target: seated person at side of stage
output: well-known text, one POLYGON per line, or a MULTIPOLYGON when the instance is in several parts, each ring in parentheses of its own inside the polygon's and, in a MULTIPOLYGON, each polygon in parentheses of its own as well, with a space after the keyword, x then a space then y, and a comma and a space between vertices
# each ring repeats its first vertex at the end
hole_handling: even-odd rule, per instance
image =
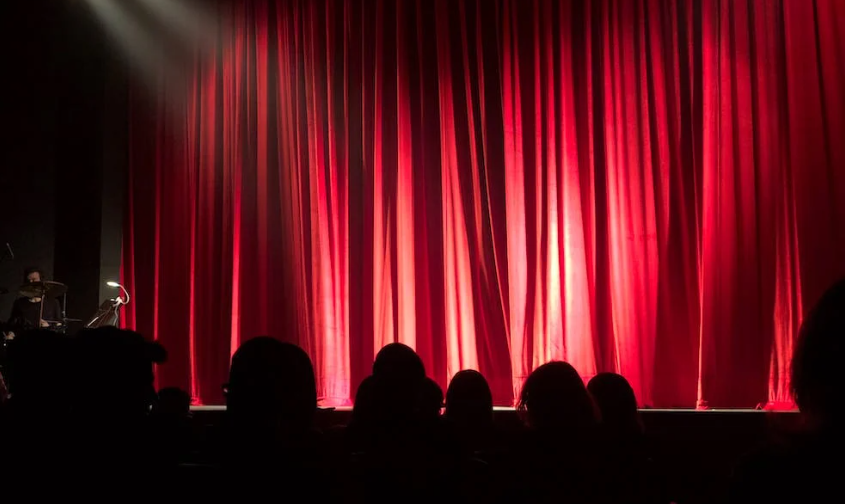
MULTIPOLYGON (((48 321, 57 321, 62 320, 61 307, 57 299, 48 297, 43 299, 43 312, 42 308, 42 298, 21 296, 15 300, 9 322, 9 326, 25 329, 43 328, 51 326, 48 321)), ((40 268, 28 268, 24 275, 24 284, 38 283, 43 281, 43 274, 40 268)), ((14 337, 14 333, 10 332, 5 336, 10 339, 14 337)))

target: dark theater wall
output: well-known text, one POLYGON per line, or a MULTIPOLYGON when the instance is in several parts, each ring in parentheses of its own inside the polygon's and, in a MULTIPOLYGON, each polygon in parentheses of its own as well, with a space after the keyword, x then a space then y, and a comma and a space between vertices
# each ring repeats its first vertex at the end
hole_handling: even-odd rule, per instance
POLYGON ((1 96, 0 109, 6 127, 0 145, 0 201, 4 210, 0 222, 0 245, 10 244, 15 254, 15 261, 5 260, 0 265, 0 287, 9 291, 0 297, 0 319, 6 320, 24 269, 32 265, 42 266, 48 277, 69 285, 67 317, 84 319, 93 315, 102 297, 111 293, 103 282, 118 276, 123 198, 123 173, 125 169, 125 81, 121 64, 84 2, 58 2, 38 0, 23 2, 3 2, 0 13, 3 46, 8 48, 1 96))

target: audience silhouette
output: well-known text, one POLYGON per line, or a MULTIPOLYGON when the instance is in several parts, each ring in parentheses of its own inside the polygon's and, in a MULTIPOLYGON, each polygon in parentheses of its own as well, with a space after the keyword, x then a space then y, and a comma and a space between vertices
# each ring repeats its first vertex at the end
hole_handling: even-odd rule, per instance
POLYGON ((0 466, 7 482, 20 484, 19 477, 25 474, 50 475, 60 474, 72 460, 69 443, 74 431, 69 424, 74 397, 79 389, 71 378, 70 341, 58 334, 48 331, 33 331, 19 335, 9 343, 5 374, 10 396, 0 412, 0 431, 4 434, 1 446, 0 466))
POLYGON ((553 361, 540 366, 533 371, 525 381, 517 408, 525 413, 528 430, 514 458, 516 482, 512 497, 527 502, 545 502, 551 499, 561 499, 568 502, 603 502, 604 498, 598 476, 600 458, 599 425, 597 410, 578 372, 567 362, 553 361))
MULTIPOLYGON (((180 492, 214 489, 210 497, 258 500, 281 494, 288 500, 345 500, 355 502, 441 499, 477 502, 669 503, 666 480, 658 466, 630 384, 621 374, 599 373, 586 385, 574 366, 556 360, 537 367, 523 383, 517 408, 524 421, 523 429, 503 429, 496 424, 490 386, 477 370, 456 372, 445 393, 427 374, 422 360, 410 347, 396 342, 381 349, 373 361, 372 372, 358 387, 350 422, 323 433, 316 427, 318 392, 313 365, 303 349, 266 335, 245 341, 232 357, 228 383, 224 387, 227 406, 221 436, 199 439, 188 393, 176 387, 154 391, 154 365, 166 363, 165 349, 134 332, 107 327, 83 331, 73 338, 43 330, 21 334, 9 344, 4 372, 9 398, 0 405, 0 430, 15 433, 3 439, 0 461, 6 492, 24 485, 27 476, 50 479, 58 485, 30 489, 30 497, 60 490, 65 497, 104 498, 150 495, 162 486, 175 498, 180 492), (201 444, 220 447, 216 454, 196 449, 201 444)), ((727 493, 727 502, 815 501, 837 493, 844 407, 840 399, 845 374, 839 370, 845 335, 845 280, 830 288, 803 321, 793 354, 791 385, 802 418, 801 427, 782 441, 746 456, 736 467, 727 493)))
POLYGON ((632 387, 623 376, 613 373, 600 373, 592 378, 586 386, 597 407, 601 418, 602 462, 602 470, 607 498, 610 502, 627 502, 631 504, 669 502, 665 492, 665 483, 651 455, 637 406, 637 400, 632 387))
POLYGON ((737 466, 729 492, 728 502, 817 502, 835 499, 841 489, 841 461, 843 445, 843 410, 842 397, 845 380, 841 365, 845 350, 845 279, 830 287, 803 320, 794 350, 791 368, 791 384, 793 396, 802 416, 802 428, 782 441, 750 455, 737 466))
POLYGON ((159 391, 150 413, 150 422, 151 436, 158 455, 157 463, 162 471, 173 471, 177 469, 180 462, 188 462, 191 448, 194 443, 194 435, 191 427, 191 396, 180 388, 168 387, 159 391))
POLYGON ((226 447, 222 462, 232 491, 237 492, 248 490, 259 495, 266 491, 271 491, 282 483, 291 489, 307 489, 320 481, 325 461, 325 454, 321 433, 314 428, 314 419, 317 409, 317 391, 313 367, 307 354, 298 346, 265 336, 254 338, 242 344, 232 357, 229 381, 226 386, 227 420, 224 443, 226 447))
POLYGON ((463 370, 454 375, 447 389, 444 416, 450 439, 456 449, 461 450, 464 455, 483 453, 490 457, 488 452, 492 449, 493 421, 493 404, 492 393, 486 380, 480 372, 473 370, 463 370))

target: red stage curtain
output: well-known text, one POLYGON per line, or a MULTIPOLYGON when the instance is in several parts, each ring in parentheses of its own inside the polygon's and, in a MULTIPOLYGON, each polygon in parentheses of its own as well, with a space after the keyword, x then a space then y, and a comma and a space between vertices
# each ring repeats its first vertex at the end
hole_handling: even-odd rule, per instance
POLYGON ((642 404, 658 406, 751 406, 768 401, 788 401, 788 362, 801 315, 845 269, 845 63, 845 3, 838 0, 561 0, 257 1, 220 3, 220 34, 210 54, 198 57, 181 92, 163 86, 155 98, 134 100, 128 211, 122 272, 134 298, 126 311, 125 324, 160 340, 170 351, 170 362, 159 369, 159 384, 186 387, 202 403, 219 403, 231 353, 247 338, 266 333, 300 344, 312 356, 324 405, 347 403, 381 345, 398 340, 414 347, 441 386, 459 369, 478 368, 489 378, 498 404, 510 404, 524 377, 537 365, 553 359, 569 360, 586 379, 600 371, 617 371, 629 378, 642 404))

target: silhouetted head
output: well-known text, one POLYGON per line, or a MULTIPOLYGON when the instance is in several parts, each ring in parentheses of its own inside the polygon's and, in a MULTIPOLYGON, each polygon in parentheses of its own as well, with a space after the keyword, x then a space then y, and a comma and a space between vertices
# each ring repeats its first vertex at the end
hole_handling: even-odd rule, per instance
POLYGON ((606 372, 598 374, 589 381, 587 388, 599 410, 603 424, 614 432, 636 433, 641 431, 641 426, 635 393, 627 380, 619 374, 606 372))
POLYGON ((317 407, 317 395, 314 371, 308 355, 298 346, 265 336, 252 339, 242 344, 233 356, 227 390, 227 410, 235 419, 249 423, 258 428, 277 428, 290 434, 307 430, 311 427, 317 407))
POLYGON ((157 395, 157 400, 154 409, 156 413, 169 417, 187 418, 190 414, 191 395, 177 387, 168 387, 160 390, 157 395))
POLYGON ((480 428, 484 428, 491 424, 493 419, 493 404, 492 395, 488 383, 482 374, 474 370, 462 370, 454 375, 447 389, 445 416, 451 421, 468 427, 473 426, 480 428))
POLYGON ((845 388, 845 374, 841 369, 842 360, 845 356, 845 347, 842 342, 845 337, 845 280, 840 280, 827 291, 803 321, 795 348, 792 360, 791 379, 792 392, 799 409, 810 416, 816 423, 832 425, 843 420, 842 392, 845 388))
POLYGON ((8 345, 7 362, 4 374, 10 392, 14 398, 13 402, 26 407, 48 408, 54 411, 72 405, 76 383, 72 378, 71 373, 75 364, 69 356, 72 349, 70 340, 52 331, 37 330, 18 334, 8 345))
POLYGON ((388 377, 401 380, 422 380, 425 376, 425 370, 423 362, 413 349, 401 343, 390 343, 382 348, 377 354, 373 364, 373 377, 388 377))
POLYGON ((79 391, 76 403, 81 415, 114 419, 124 415, 126 419, 146 417, 156 396, 154 386, 154 364, 166 361, 166 351, 158 343, 147 341, 139 333, 110 327, 84 330, 76 338, 76 359, 74 363, 79 391))
POLYGON ((367 376, 361 383, 358 388, 355 397, 352 415, 352 422, 359 424, 368 424, 373 421, 374 416, 375 386, 373 376, 367 376))
POLYGON ((416 412, 425 378, 425 370, 421 358, 409 347, 400 343, 393 343, 385 346, 378 352, 373 365, 374 399, 374 406, 380 421, 385 421, 389 423, 402 422, 411 418, 416 412))
POLYGON ((594 405, 578 372, 567 362, 553 361, 540 366, 531 373, 524 383, 519 403, 519 409, 527 412, 529 425, 537 430, 550 432, 555 431, 576 435, 583 430, 594 426, 597 419, 594 405))
POLYGON ((429 378, 424 379, 420 396, 420 414, 424 420, 436 420, 440 415, 441 410, 443 406, 444 396, 442 389, 437 382, 429 378))

